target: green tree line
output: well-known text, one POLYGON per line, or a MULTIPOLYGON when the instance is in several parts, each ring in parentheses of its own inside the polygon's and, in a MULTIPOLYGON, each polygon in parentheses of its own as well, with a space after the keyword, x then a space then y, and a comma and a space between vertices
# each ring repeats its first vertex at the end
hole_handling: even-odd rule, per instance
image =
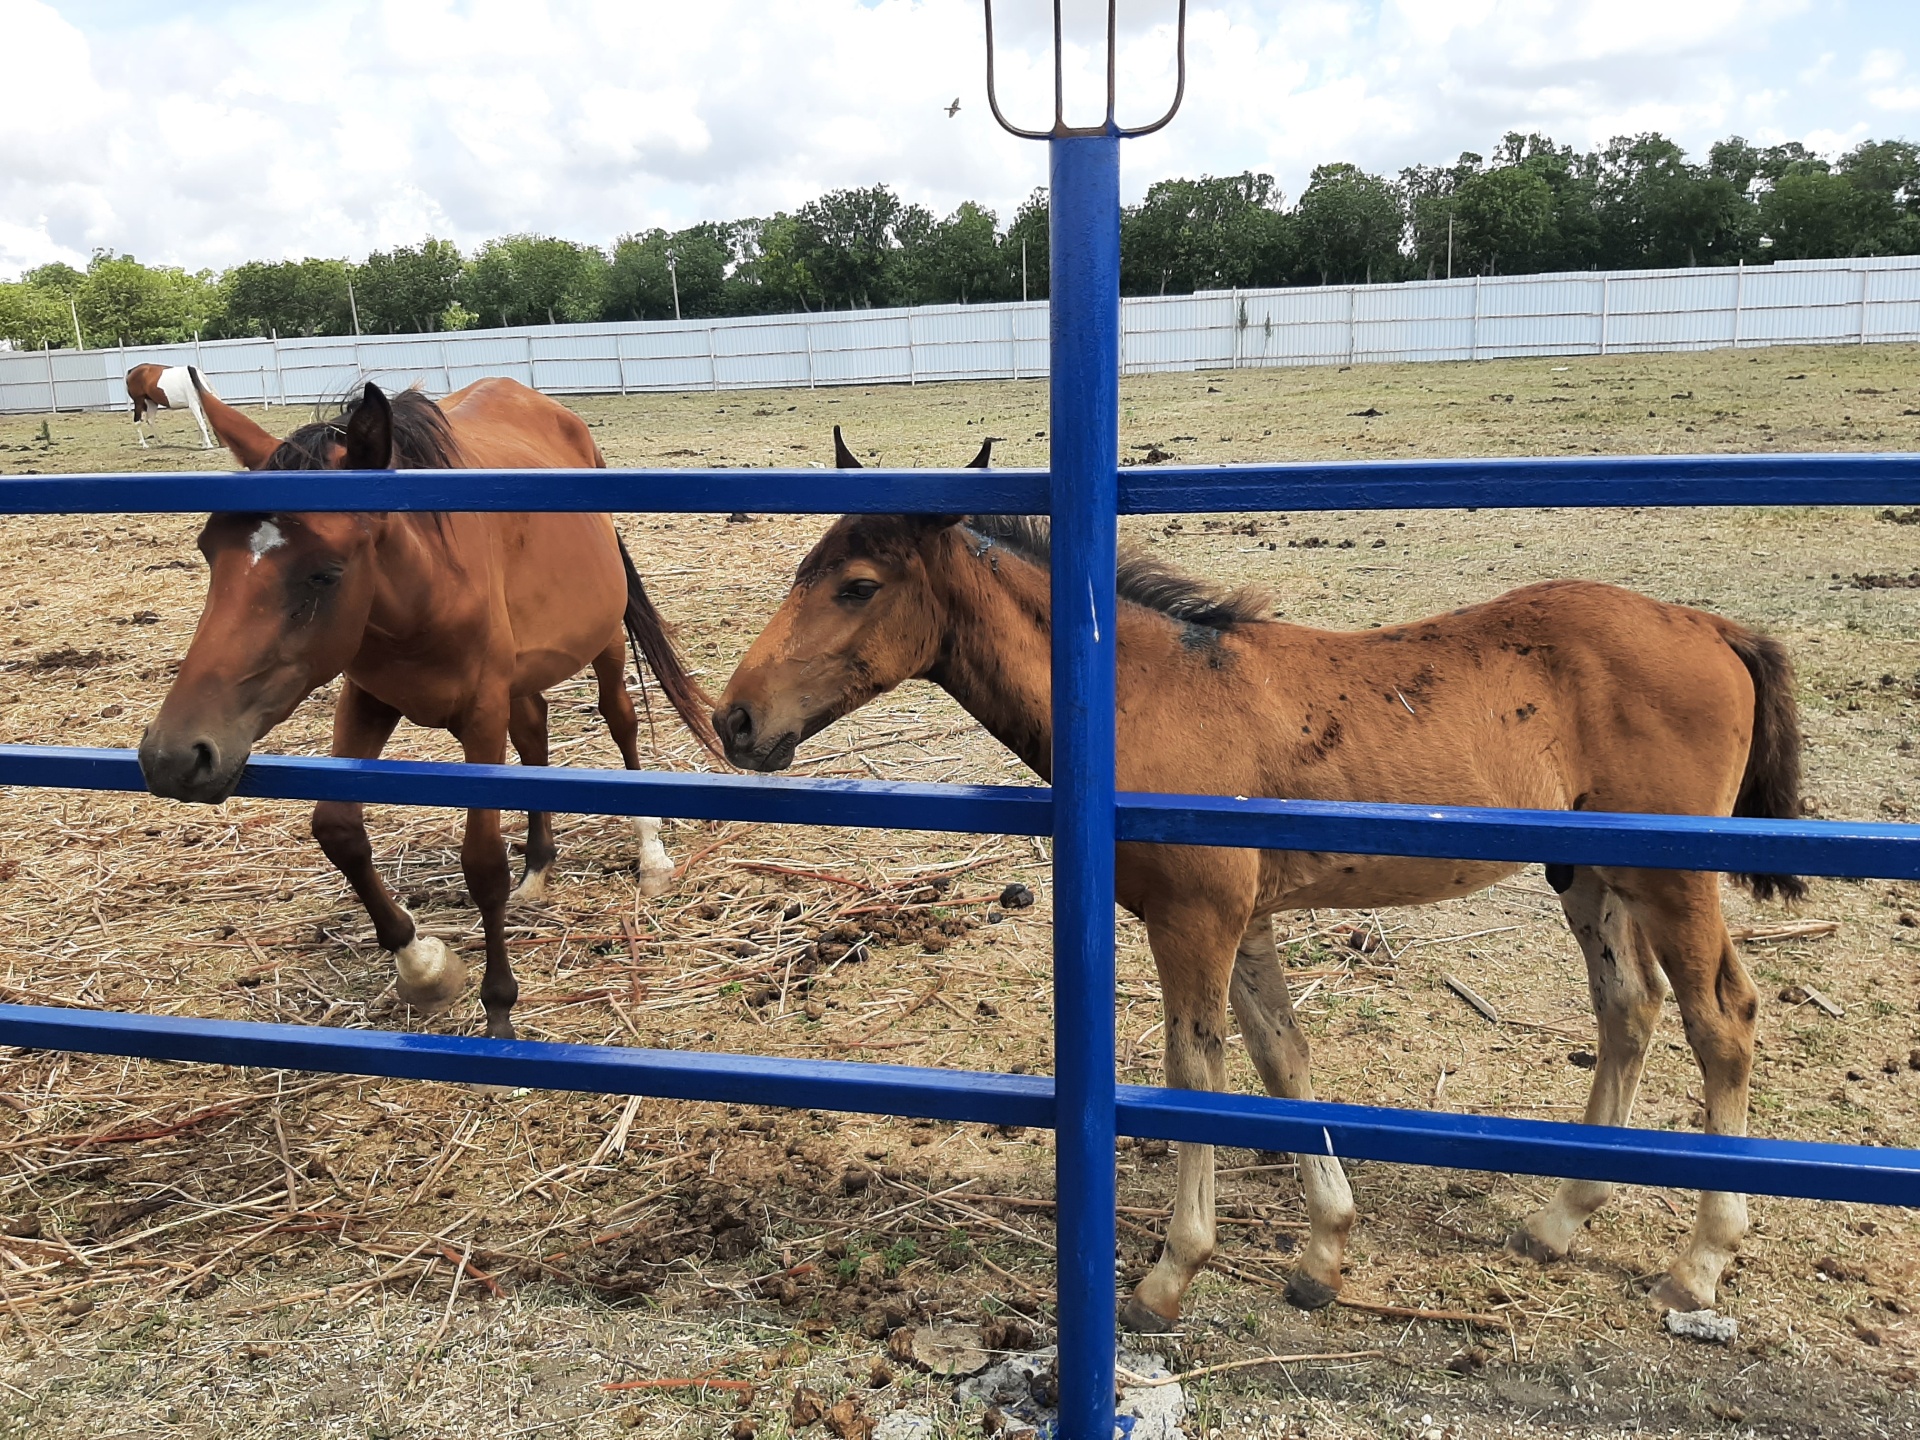
MULTIPOLYGON (((1867 141, 1833 160, 1793 143, 1762 147, 1735 136, 1712 145, 1702 162, 1659 133, 1620 138, 1584 153, 1537 134, 1508 133, 1487 157, 1465 152, 1448 166, 1413 166, 1390 178, 1345 162, 1319 166, 1292 205, 1266 173, 1158 181, 1122 217, 1122 290, 1131 296, 1273 286, 1920 253, 1920 146, 1903 140, 1867 141)), ((1048 218, 1045 191, 1037 191, 1007 220, 970 201, 942 219, 881 185, 832 191, 786 214, 626 234, 607 249, 546 235, 517 234, 486 242, 470 255, 439 238, 372 254, 360 263, 328 259, 243 263, 221 274, 148 265, 101 250, 84 271, 58 263, 0 285, 0 336, 20 348, 139 345, 204 338, 434 332, 482 326, 711 317, 1045 297, 1048 218)))

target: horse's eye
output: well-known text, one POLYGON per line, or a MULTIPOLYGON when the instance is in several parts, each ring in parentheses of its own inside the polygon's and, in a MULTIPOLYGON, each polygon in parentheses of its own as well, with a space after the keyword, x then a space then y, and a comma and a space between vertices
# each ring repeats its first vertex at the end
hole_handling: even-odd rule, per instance
POLYGON ((328 570, 321 570, 313 573, 309 578, 309 583, 316 588, 323 589, 335 585, 340 577, 338 571, 328 570))
POLYGON ((840 590, 838 598, 856 603, 863 603, 871 599, 882 586, 875 580, 862 578, 848 581, 840 590))

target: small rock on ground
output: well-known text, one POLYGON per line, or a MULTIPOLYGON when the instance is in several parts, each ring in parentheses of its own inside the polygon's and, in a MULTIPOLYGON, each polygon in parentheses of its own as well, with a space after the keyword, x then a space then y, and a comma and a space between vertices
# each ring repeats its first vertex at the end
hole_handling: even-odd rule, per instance
MULTIPOLYGON (((1051 1434, 1057 1411, 1034 1401, 1033 1380, 1051 1371, 1058 1353, 1054 1347, 1010 1356, 956 1387, 957 1401, 997 1406, 1012 1423, 1001 1433, 1009 1440, 1051 1434)), ((1188 1413, 1183 1387, 1177 1384, 1122 1386, 1116 1406, 1115 1440, 1182 1440, 1181 1423, 1188 1413)), ((1154 1355, 1122 1350, 1116 1356, 1118 1367, 1143 1377, 1154 1380, 1170 1374, 1162 1360, 1154 1355)))
MULTIPOLYGON (((1130 1416, 1135 1422, 1130 1429, 1129 1440, 1182 1440, 1181 1424, 1188 1412, 1183 1386, 1175 1383, 1155 1386, 1122 1386, 1116 1412, 1123 1420, 1130 1416)), ((1117 1358, 1120 1367, 1148 1379, 1163 1378, 1171 1373, 1160 1358, 1153 1355, 1122 1351, 1117 1358)))
POLYGON ((1721 1316, 1712 1308, 1691 1312, 1668 1311, 1665 1316, 1665 1328, 1674 1335, 1708 1343, 1732 1345, 1738 1337, 1738 1322, 1732 1317, 1721 1316))
POLYGON ((911 1363, 932 1374, 956 1379, 976 1374, 987 1368, 989 1356, 981 1346, 978 1326, 940 1325, 913 1330, 908 1347, 911 1363))

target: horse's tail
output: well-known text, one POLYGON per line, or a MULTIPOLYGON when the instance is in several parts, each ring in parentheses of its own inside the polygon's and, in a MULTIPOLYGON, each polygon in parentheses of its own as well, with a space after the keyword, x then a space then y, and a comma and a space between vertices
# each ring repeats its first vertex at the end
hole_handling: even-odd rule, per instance
POLYGON ((711 719, 715 703, 685 669, 668 636, 664 622, 651 601, 624 541, 616 537, 626 575, 628 597, 623 621, 630 640, 643 655, 666 696, 697 741, 716 758, 723 756, 711 719))
MULTIPOLYGON (((1747 764, 1733 809, 1734 816, 1791 820, 1801 816, 1802 746, 1791 659, 1779 641, 1730 624, 1722 635, 1750 673, 1755 692, 1753 733, 1747 764)), ((1739 874, 1731 877, 1749 888, 1756 898, 1798 900, 1806 894, 1806 881, 1795 875, 1739 874)))

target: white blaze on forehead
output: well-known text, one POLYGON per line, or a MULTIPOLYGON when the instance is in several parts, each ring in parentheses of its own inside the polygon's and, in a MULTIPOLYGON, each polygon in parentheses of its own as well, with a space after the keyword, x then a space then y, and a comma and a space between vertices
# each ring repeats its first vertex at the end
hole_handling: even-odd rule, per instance
POLYGON ((249 539, 249 549, 252 557, 251 564, 256 564, 264 555, 286 544, 286 539, 282 531, 273 520, 269 519, 261 522, 249 539))

